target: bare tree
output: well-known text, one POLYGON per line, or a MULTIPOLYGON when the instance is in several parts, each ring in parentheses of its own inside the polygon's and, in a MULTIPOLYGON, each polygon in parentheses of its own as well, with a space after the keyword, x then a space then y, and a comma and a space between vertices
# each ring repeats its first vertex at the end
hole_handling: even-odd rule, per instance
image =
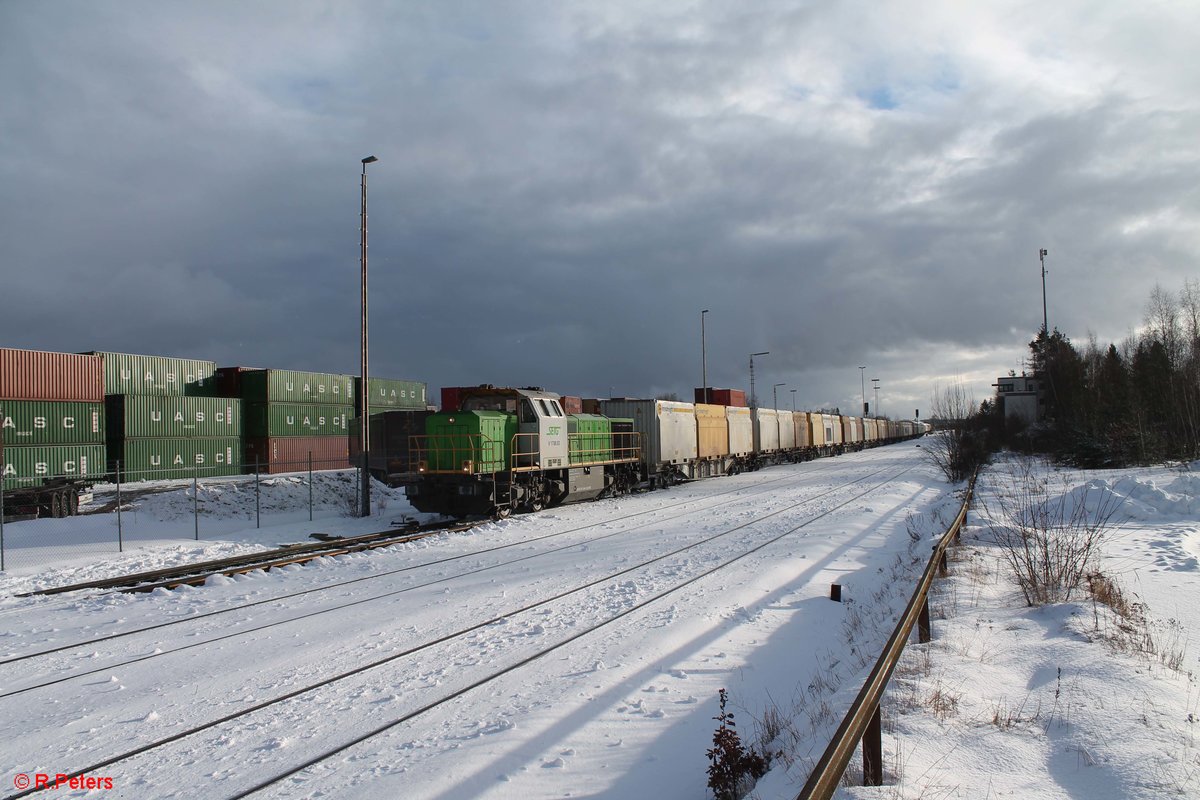
POLYGON ((947 386, 935 385, 930 405, 932 418, 938 420, 938 431, 923 445, 930 458, 952 483, 964 480, 986 461, 989 452, 986 428, 978 412, 972 392, 960 380, 947 386))

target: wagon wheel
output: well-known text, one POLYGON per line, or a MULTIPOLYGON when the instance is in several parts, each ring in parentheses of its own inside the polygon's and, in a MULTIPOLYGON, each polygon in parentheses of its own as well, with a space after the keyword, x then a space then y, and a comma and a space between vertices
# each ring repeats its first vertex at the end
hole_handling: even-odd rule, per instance
POLYGON ((60 518, 64 516, 61 495, 57 492, 53 492, 51 495, 51 516, 54 518, 60 518))
POLYGON ((69 516, 74 516, 78 515, 79 509, 79 497, 77 492, 69 490, 65 493, 69 504, 69 516))

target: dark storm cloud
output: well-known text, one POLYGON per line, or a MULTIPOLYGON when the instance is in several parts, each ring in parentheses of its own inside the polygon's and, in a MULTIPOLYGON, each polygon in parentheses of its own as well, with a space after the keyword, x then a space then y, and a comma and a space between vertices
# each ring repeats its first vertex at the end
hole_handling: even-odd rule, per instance
POLYGON ((709 383, 748 388, 748 353, 771 350, 755 365, 760 389, 785 381, 803 406, 858 406, 860 363, 893 392, 883 410, 906 414, 927 404, 932 383, 964 376, 981 399, 993 377, 1015 366, 1041 321, 1037 248, 1050 248, 1050 320, 1072 336, 1118 338, 1137 323, 1154 282, 1175 290, 1192 273, 1197 240, 1196 85, 1157 57, 1198 44, 1195 15, 1146 16, 1130 28, 1101 6, 1043 21, 1031 5, 965 15, 954 4, 917 14, 905 3, 816 11, 783 4, 687 4, 650 11, 643 4, 107 3, 0 4, 0 249, 4 262, 3 345, 51 349, 111 349, 209 357, 220 362, 350 372, 357 370, 359 157, 380 156, 370 168, 372 371, 441 385, 480 382, 535 384, 586 394, 686 393, 700 382, 700 310, 706 307, 709 383))

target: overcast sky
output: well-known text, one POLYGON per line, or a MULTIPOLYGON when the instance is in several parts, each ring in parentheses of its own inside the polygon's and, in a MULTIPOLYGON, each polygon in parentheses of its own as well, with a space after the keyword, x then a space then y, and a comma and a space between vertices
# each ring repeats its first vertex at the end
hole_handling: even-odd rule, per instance
POLYGON ((1047 248, 1049 322, 1076 340, 1118 341, 1139 325, 1154 284, 1175 292, 1198 273, 1200 186, 1200 2, 609 2, 243 2, 0 0, 0 346, 77 351, 94 349, 207 358, 220 364, 358 372, 360 159, 369 155, 370 238, 371 374, 430 383, 532 385, 584 396, 687 394, 701 383, 701 309, 706 309, 708 384, 749 389, 748 357, 753 351, 759 399, 802 407, 860 407, 860 364, 880 383, 881 411, 900 418, 927 409, 934 384, 965 380, 982 400, 996 377, 1019 367, 1043 319, 1038 248, 1047 248))

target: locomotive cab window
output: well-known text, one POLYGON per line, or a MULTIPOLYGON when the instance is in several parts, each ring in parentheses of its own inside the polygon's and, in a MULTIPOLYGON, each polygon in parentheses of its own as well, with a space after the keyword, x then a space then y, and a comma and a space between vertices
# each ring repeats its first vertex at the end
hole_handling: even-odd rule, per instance
POLYGON ((520 423, 536 423, 539 418, 531 402, 527 399, 520 402, 520 423))
POLYGON ((560 406, 558 401, 554 400, 549 401, 553 416, 565 416, 560 406))

